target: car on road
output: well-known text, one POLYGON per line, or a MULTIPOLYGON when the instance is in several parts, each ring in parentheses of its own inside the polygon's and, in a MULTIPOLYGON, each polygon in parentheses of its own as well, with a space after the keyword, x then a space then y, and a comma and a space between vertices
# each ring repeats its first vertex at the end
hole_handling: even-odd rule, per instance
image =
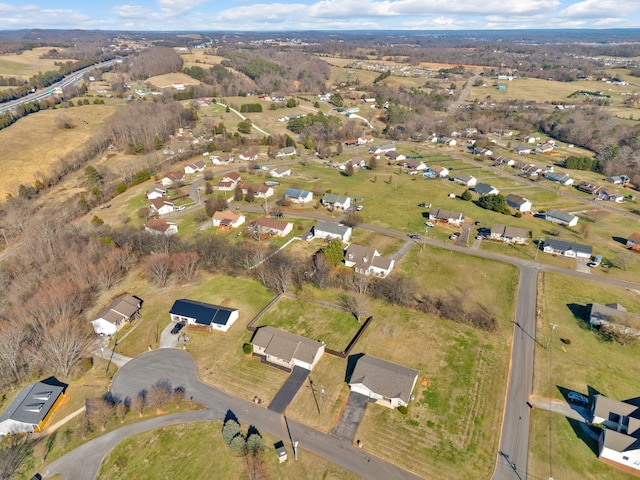
POLYGON ((356 208, 356 211, 362 211, 364 207, 362 205, 358 205, 356 208))
POLYGON ((179 333, 183 328, 185 325, 185 324, 181 322, 177 322, 171 331, 171 334, 175 335, 179 333))
POLYGON ((429 221, 428 221, 424 223, 426 224, 425 225, 429 227, 435 227, 435 224, 429 221))
POLYGON ((176 207, 176 210, 178 211, 182 211, 186 209, 186 207, 184 206, 180 206, 176 207))
POLYGON ((581 394, 577 392, 572 391, 568 393, 567 397, 570 401, 581 404, 586 405, 589 403, 589 399, 584 395, 581 394))
POLYGON ((408 234, 409 238, 416 240, 420 240, 421 239, 421 235, 419 234, 408 234))
POLYGON ((460 235, 459 233, 456 233, 452 234, 449 238, 452 240, 456 240, 460 235))

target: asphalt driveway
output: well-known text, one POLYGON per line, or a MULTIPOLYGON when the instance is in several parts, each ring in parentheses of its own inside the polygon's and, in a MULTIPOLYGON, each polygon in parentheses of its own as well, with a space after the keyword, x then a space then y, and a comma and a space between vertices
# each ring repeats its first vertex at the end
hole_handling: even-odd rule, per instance
POLYGON ((290 375, 273 399, 268 409, 278 413, 283 414, 309 375, 310 371, 301 367, 295 366, 290 375))
POLYGON ((350 392, 347 404, 340 418, 330 433, 333 435, 345 440, 352 442, 357 432, 360 423, 364 415, 369 399, 367 396, 354 392, 350 392))

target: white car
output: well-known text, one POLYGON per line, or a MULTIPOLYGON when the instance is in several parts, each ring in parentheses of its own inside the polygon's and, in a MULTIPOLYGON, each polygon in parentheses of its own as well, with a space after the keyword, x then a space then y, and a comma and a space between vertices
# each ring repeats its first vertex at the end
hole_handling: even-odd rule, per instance
POLYGON ((583 404, 585 405, 589 403, 589 399, 585 396, 577 392, 572 391, 568 393, 567 398, 571 401, 577 403, 583 404))
POLYGON ((186 209, 186 207, 184 206, 180 206, 176 207, 176 210, 178 211, 182 211, 186 209))
POLYGON ((453 234, 449 237, 451 240, 455 240, 459 237, 459 233, 455 233, 453 234))
POLYGON ((435 226, 432 222, 428 221, 426 223, 425 221, 425 225, 429 227, 435 227, 435 226))
POLYGON ((364 207, 362 205, 358 205, 356 208, 356 211, 362 211, 364 207))

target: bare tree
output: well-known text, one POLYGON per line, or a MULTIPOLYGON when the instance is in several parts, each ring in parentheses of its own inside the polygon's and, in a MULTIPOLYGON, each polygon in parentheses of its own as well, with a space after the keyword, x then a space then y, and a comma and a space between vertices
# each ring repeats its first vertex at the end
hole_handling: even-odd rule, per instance
POLYGON ((264 480, 268 478, 268 474, 265 461, 260 450, 259 450, 254 453, 247 453, 244 457, 244 472, 248 480, 264 480))
POLYGON ((143 415, 144 409, 147 404, 147 398, 146 391, 143 391, 131 399, 130 404, 130 409, 138 413, 141 418, 143 415))
POLYGON ((127 407, 124 402, 120 402, 116 404, 115 409, 116 416, 120 421, 122 423, 124 422, 126 415, 127 411, 128 411, 127 407))
POLYGON ((94 425, 99 427, 101 431, 105 431, 106 425, 113 417, 115 408, 113 403, 104 398, 92 398, 87 400, 87 408, 86 412, 91 421, 94 425))
POLYGON ((145 259, 145 269, 150 280, 154 282, 158 286, 162 287, 166 285, 171 269, 171 258, 168 254, 160 253, 158 254, 153 254, 145 259))
POLYGON ((359 324, 362 316, 365 315, 365 311, 367 308, 367 303, 365 297, 358 294, 354 295, 342 294, 339 297, 339 301, 340 305, 354 315, 354 316, 359 324))
POLYGON ((351 275, 347 277, 347 282, 350 287, 358 294, 362 295, 366 295, 368 291, 371 282, 370 277, 353 271, 351 275))
POLYGON ((626 271, 629 266, 633 263, 633 259, 631 253, 627 252, 623 252, 615 256, 611 263, 616 267, 624 271, 626 271))
POLYGON ((33 452, 34 441, 27 436, 12 435, 8 438, 0 442, 0 479, 10 480, 18 477, 31 457, 33 452))
POLYGON ((93 333, 88 323, 66 319, 58 321, 50 327, 43 337, 37 339, 39 344, 36 353, 42 362, 52 368, 55 372, 63 377, 68 377, 74 366, 78 364, 81 360, 90 356, 94 345, 93 340, 93 333))
POLYGON ((171 396, 171 400, 175 405, 178 408, 184 399, 185 395, 185 387, 183 386, 177 386, 179 387, 175 387, 173 391, 171 396))
POLYGON ((10 374, 15 382, 21 381, 21 374, 25 365, 24 349, 28 338, 28 331, 23 325, 7 321, 0 324, 0 369, 10 374))
POLYGON ((173 255, 172 259, 173 267, 172 269, 182 282, 189 282, 195 277, 199 260, 199 255, 195 252, 182 252, 173 255))
POLYGON ((161 379, 155 384, 150 388, 147 394, 147 400, 150 406, 154 407, 159 414, 163 406, 167 404, 171 399, 173 391, 172 387, 168 379, 161 379))
POLYGON ((122 271, 116 261, 112 258, 104 258, 92 265, 92 269, 93 276, 103 288, 110 290, 122 275, 122 271))

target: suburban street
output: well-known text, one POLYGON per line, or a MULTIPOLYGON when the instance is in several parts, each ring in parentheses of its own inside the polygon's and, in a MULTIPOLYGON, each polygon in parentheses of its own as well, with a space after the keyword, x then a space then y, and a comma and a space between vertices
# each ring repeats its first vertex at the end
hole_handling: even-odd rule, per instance
POLYGON ((137 395, 140 390, 148 388, 161 379, 167 379, 175 386, 183 385, 186 390, 186 401, 192 400, 208 407, 203 410, 162 416, 120 428, 87 443, 51 463, 46 470, 46 476, 60 474, 63 480, 90 480, 94 479, 104 458, 118 443, 132 435, 164 426, 192 421, 224 419, 228 411, 233 412, 243 425, 252 425, 283 440, 291 456, 293 442, 299 442, 300 456, 307 450, 367 479, 394 480, 416 480, 420 478, 410 472, 377 457, 353 445, 348 441, 326 434, 265 408, 202 383, 197 378, 195 363, 190 354, 178 349, 159 349, 142 355, 130 361, 120 369, 114 378, 111 391, 122 399, 137 395))

